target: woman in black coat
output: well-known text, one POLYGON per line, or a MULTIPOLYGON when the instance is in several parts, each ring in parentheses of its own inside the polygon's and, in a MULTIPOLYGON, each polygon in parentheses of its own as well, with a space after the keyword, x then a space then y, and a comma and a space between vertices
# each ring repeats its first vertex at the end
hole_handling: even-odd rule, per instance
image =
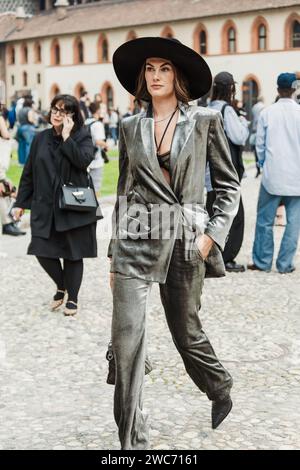
POLYGON ((20 183, 14 216, 18 220, 23 214, 25 209, 31 209, 31 223, 32 239, 28 249, 28 254, 35 255, 41 265, 55 283, 58 290, 53 299, 52 310, 58 309, 63 303, 66 291, 68 295, 64 315, 74 315, 77 311, 77 299, 82 280, 83 270, 83 258, 97 257, 96 228, 96 210, 88 212, 65 211, 59 208, 59 201, 62 183, 71 183, 76 187, 88 187, 87 168, 93 159, 93 146, 90 134, 83 126, 83 121, 78 102, 75 97, 68 95, 58 95, 52 100, 49 118, 52 128, 40 132, 35 138, 32 144, 29 158, 24 168, 20 183), (59 260, 63 258, 63 266, 59 260))

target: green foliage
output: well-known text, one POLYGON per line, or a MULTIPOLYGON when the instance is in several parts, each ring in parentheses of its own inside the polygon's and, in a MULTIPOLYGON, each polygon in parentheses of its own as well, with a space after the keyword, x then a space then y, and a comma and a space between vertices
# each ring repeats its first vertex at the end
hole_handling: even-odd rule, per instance
MULTIPOLYGON (((116 190, 118 175, 118 150, 112 150, 108 152, 110 158, 110 162, 103 167, 104 171, 102 188, 101 192, 101 196, 105 196, 115 194, 116 190)), ((7 176, 13 183, 15 185, 18 187, 22 172, 22 167, 18 165, 17 152, 14 152, 12 156, 12 160, 7 176)))

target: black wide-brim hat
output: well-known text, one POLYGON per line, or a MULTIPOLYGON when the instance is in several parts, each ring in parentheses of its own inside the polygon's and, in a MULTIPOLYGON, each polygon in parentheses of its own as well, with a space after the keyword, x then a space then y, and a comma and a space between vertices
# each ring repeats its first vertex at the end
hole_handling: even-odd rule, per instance
POLYGON ((210 91, 212 83, 212 77, 210 69, 207 63, 199 54, 176 39, 171 38, 153 37, 142 37, 127 42, 121 45, 115 52, 113 56, 113 64, 115 72, 121 84, 130 94, 135 95, 136 91, 138 77, 143 65, 148 58, 163 58, 171 61, 182 73, 187 81, 189 94, 191 100, 195 100, 206 94, 210 91))

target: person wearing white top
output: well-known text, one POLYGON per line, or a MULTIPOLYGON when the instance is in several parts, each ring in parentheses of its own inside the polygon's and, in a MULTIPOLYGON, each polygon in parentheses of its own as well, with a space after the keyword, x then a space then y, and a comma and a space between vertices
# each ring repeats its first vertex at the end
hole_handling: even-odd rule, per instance
POLYGON ((269 272, 272 267, 274 248, 273 229, 277 208, 281 203, 285 206, 287 222, 276 262, 277 270, 281 273, 289 273, 295 270, 294 262, 300 231, 300 107, 292 98, 297 86, 297 75, 293 73, 283 73, 277 78, 278 92, 280 97, 278 101, 265 109, 261 112, 258 122, 256 142, 256 150, 260 164, 263 169, 262 179, 258 202, 255 236, 252 255, 253 264, 249 265, 249 269, 269 272))
POLYGON ((107 150, 107 145, 105 141, 105 132, 103 123, 99 120, 101 112, 99 103, 91 103, 90 108, 89 108, 92 115, 93 116, 85 121, 85 125, 90 128, 91 135, 95 149, 94 159, 89 166, 89 171, 92 178, 95 190, 98 195, 101 188, 103 175, 103 171, 104 161, 101 153, 101 149, 107 150))
MULTIPOLYGON (((221 72, 215 76, 213 86, 212 99, 208 107, 220 112, 223 117, 224 128, 230 149, 231 157, 234 166, 241 182, 244 172, 244 167, 242 157, 242 148, 245 144, 249 135, 248 122, 243 116, 239 116, 232 105, 235 95, 235 82, 233 76, 228 72, 221 72)), ((222 254, 227 272, 244 272, 245 268, 243 265, 236 263, 235 259, 239 252, 243 241, 244 229, 244 209, 241 197, 238 212, 232 224, 224 250, 222 254)), ((209 215, 213 214, 213 206, 216 196, 211 183, 209 164, 207 165, 206 174, 207 202, 206 204, 209 215)))

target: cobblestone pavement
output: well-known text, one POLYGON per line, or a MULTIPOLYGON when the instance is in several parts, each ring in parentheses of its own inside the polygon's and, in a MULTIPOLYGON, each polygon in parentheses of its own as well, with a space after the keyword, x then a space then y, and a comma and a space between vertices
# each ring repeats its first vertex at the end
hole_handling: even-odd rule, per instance
MULTIPOLYGON (((206 281, 201 316, 204 328, 224 365, 230 370, 234 378, 233 398, 234 406, 231 414, 217 431, 212 431, 210 424, 210 403, 189 379, 171 340, 160 304, 156 285, 153 290, 149 308, 149 352, 155 368, 146 379, 145 408, 151 415, 151 449, 300 449, 300 255, 298 251, 295 274, 281 275, 274 270, 270 274, 250 272, 228 275, 222 279, 206 281)), ((86 261, 84 281, 80 297, 80 312, 76 318, 65 318, 61 313, 51 313, 48 306, 53 293, 53 286, 34 258, 24 255, 29 239, 28 235, 23 238, 2 237, 0 249, 1 283, 0 330, 0 449, 119 449, 119 443, 112 413, 113 387, 105 384, 106 372, 105 350, 110 336, 111 298, 107 277, 108 265, 106 258, 107 240, 99 240, 99 259, 86 261)), ((255 210, 259 181, 254 179, 254 169, 250 169, 243 185, 247 225, 245 242, 238 260, 244 263, 250 262, 255 218, 255 210)), ((103 206, 108 214, 111 210, 111 204, 107 199, 103 206)), ((284 228, 276 227, 276 237, 280 236, 284 228)))

